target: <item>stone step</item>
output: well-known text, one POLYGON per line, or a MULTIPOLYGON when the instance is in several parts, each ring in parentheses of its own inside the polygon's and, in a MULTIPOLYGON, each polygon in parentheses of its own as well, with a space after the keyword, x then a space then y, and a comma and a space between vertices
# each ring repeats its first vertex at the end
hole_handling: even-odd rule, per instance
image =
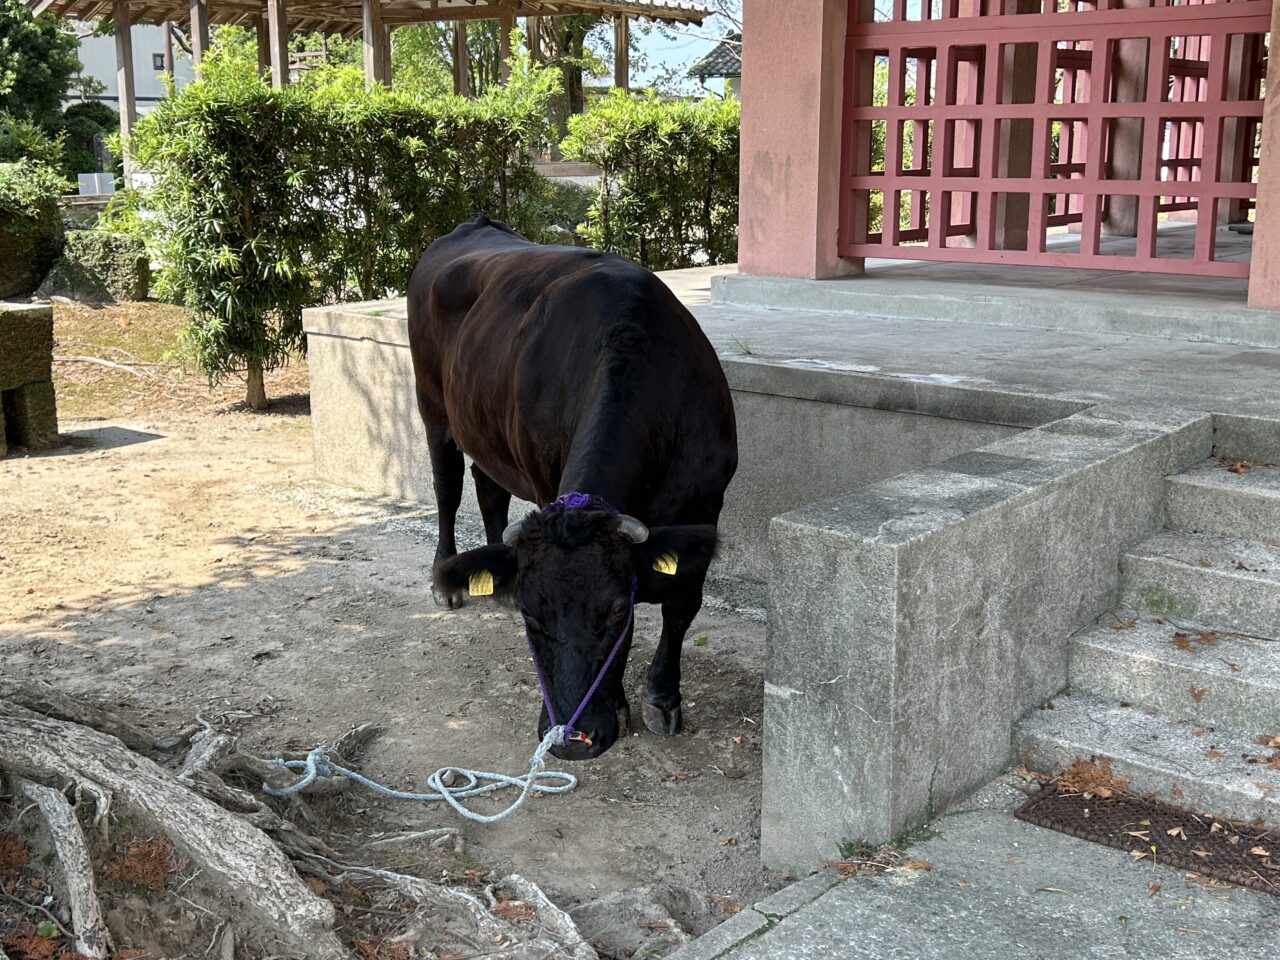
POLYGON ((1200 725, 1223 725, 1241 730, 1280 731, 1280 643, 1215 631, 1180 627, 1143 618, 1109 618, 1079 633, 1072 639, 1070 675, 1071 691, 1154 709, 1172 719, 1185 719, 1200 725))
POLYGON ((1212 623, 1220 628, 1274 638, 1280 637, 1280 547, 1265 542, 1167 530, 1131 548, 1120 558, 1125 603, 1145 613, 1169 618, 1181 623, 1212 623))
POLYGON ((1170 478, 1167 503, 1169 527, 1179 530, 1260 540, 1280 538, 1280 467, 1269 465, 1256 466, 1237 473, 1228 468, 1233 461, 1211 458, 1181 474, 1170 478))
POLYGON ((1017 732, 1017 756, 1033 770, 1054 773, 1077 759, 1110 759, 1112 773, 1129 779, 1128 791, 1162 800, 1214 816, 1245 821, 1261 820, 1273 829, 1280 826, 1280 771, 1262 763, 1249 763, 1244 757, 1271 757, 1278 752, 1255 742, 1259 735, 1280 735, 1280 729, 1239 731, 1223 727, 1209 728, 1079 693, 1053 699, 1053 709, 1035 709, 1019 722, 1017 732))

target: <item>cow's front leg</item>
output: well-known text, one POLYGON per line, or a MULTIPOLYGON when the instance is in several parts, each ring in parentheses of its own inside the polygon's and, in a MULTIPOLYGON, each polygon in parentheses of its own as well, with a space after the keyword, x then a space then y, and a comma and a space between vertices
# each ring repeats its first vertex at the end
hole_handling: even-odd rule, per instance
POLYGON ((680 659, 685 636, 702 603, 701 584, 686 597, 662 603, 663 625, 661 637, 649 671, 643 705, 643 718, 647 728, 659 736, 672 736, 680 732, 682 725, 680 684, 681 676, 680 659))
MULTIPOLYGON (((432 469, 438 524, 438 540, 434 563, 436 566, 457 553, 455 535, 456 516, 461 502, 465 470, 463 454, 453 441, 447 424, 427 422, 428 446, 432 469)), ((442 605, 455 606, 452 601, 438 595, 435 600, 442 605)))

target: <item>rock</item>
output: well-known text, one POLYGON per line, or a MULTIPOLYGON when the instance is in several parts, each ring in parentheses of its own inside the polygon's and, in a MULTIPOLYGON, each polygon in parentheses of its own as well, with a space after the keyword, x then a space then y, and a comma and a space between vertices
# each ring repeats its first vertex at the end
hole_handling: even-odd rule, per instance
POLYGON ((692 938, 683 921, 686 917, 708 911, 711 907, 707 899, 688 889, 667 885, 648 885, 609 895, 574 908, 570 913, 582 934, 602 955, 618 957, 636 956, 655 957, 669 952, 689 942, 692 938))

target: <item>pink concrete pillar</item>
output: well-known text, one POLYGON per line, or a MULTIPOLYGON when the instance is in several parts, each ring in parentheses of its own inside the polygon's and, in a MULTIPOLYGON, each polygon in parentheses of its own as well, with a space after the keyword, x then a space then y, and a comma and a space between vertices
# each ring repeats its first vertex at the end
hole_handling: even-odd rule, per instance
POLYGON ((841 259, 837 253, 840 188, 841 142, 845 38, 850 8, 865 0, 744 0, 739 266, 742 273, 810 278, 824 278, 862 272, 861 259, 841 259))
MULTIPOLYGON (((1258 173, 1257 202, 1250 268, 1248 303, 1253 307, 1280 309, 1280 56, 1273 55, 1269 59, 1262 133, 1262 143, 1258 173)), ((1280 30, 1280 0, 1273 0, 1271 32, 1274 52, 1275 38, 1280 30)))

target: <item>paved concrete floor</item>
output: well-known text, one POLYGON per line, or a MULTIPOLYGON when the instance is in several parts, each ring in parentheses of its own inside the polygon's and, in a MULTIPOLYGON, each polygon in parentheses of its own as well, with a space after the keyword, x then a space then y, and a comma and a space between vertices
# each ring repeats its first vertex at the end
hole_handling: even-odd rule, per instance
POLYGON ((718 928, 667 960, 825 960, 835 957, 865 960, 980 960, 1088 958, 1092 960, 1245 960, 1272 953, 1280 939, 1280 898, 1196 879, 1181 871, 1134 860, 1128 854, 1017 821, 1011 813, 1026 798, 1006 782, 993 783, 969 804, 933 823, 934 836, 910 847, 905 856, 928 863, 930 869, 895 870, 877 877, 809 885, 811 894, 782 906, 785 890, 734 918, 739 935, 714 941, 718 928))

